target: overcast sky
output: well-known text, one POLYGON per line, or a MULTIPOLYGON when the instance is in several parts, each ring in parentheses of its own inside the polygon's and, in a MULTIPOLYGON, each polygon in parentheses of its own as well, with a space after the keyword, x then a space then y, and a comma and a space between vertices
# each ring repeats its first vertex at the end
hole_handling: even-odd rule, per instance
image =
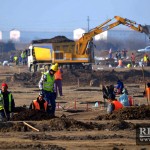
POLYGON ((1 7, 0 10, 0 30, 5 31, 15 29, 27 31, 71 31, 77 28, 82 28, 87 29, 88 25, 87 18, 89 16, 90 21, 89 23, 91 29, 99 25, 108 19, 110 19, 117 15, 126 18, 133 20, 140 24, 144 25, 146 24, 150 24, 150 0, 0 0, 1 7))

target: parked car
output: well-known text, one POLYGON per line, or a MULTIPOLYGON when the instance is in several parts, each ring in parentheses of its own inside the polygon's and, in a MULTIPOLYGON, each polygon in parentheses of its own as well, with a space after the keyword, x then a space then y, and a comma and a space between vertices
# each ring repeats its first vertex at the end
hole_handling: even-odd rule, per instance
POLYGON ((150 52, 150 46, 145 47, 144 49, 140 49, 136 51, 138 52, 150 52))

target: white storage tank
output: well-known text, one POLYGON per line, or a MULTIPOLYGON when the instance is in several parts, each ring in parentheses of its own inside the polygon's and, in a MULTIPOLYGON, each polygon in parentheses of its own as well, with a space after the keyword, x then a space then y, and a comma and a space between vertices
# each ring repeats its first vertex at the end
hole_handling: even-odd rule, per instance
POLYGON ((0 42, 2 39, 2 31, 0 31, 0 42))
POLYGON ((85 30, 84 30, 80 28, 76 29, 73 31, 73 38, 75 41, 81 38, 84 33, 85 33, 85 30))
POLYGON ((10 40, 15 41, 19 41, 20 39, 20 31, 15 29, 14 29, 10 31, 10 40))

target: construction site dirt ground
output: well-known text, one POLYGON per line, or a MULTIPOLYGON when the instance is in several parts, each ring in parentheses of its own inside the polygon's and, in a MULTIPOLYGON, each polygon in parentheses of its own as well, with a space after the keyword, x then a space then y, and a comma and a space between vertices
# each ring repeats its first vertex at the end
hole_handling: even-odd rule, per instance
POLYGON ((41 76, 41 72, 35 73, 30 73, 26 66, 18 66, 4 67, 0 66, 0 82, 6 82, 15 99, 16 107, 14 118, 12 121, 4 122, 0 122, 0 149, 37 149, 60 150, 66 149, 69 150, 75 149, 80 150, 121 150, 126 150, 130 149, 135 150, 146 150, 150 149, 148 145, 136 145, 136 124, 148 124, 150 127, 150 108, 147 106, 142 106, 143 104, 147 105, 147 101, 145 97, 143 97, 143 93, 145 85, 144 82, 149 82, 150 72, 150 68, 144 68, 143 72, 141 68, 125 69, 105 69, 91 72, 85 71, 72 71, 64 70, 63 81, 63 97, 58 96, 56 102, 56 118, 48 116, 42 112, 36 112, 27 109, 33 99, 37 97, 39 92, 38 87, 38 82, 41 76), (102 84, 108 85, 117 83, 117 79, 123 79, 125 86, 128 90, 130 96, 132 96, 134 100, 134 104, 141 105, 130 108, 126 108, 111 116, 107 116, 101 89, 102 84), (23 123, 25 122, 29 124, 40 131, 39 132, 28 127, 23 123), (94 84, 90 84, 92 80, 94 84))

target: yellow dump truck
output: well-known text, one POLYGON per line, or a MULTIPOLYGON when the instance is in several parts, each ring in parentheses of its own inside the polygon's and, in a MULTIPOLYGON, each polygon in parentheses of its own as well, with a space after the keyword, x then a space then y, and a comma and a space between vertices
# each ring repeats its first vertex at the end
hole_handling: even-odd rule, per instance
POLYGON ((47 67, 48 68, 52 65, 50 64, 58 63, 59 65, 71 68, 82 68, 86 66, 89 70, 90 65, 89 60, 90 59, 86 56, 88 55, 79 55, 75 54, 74 49, 74 47, 73 49, 75 43, 73 42, 67 42, 63 43, 51 43, 33 44, 29 46, 28 57, 28 67, 31 72, 35 72, 41 68, 47 67))

